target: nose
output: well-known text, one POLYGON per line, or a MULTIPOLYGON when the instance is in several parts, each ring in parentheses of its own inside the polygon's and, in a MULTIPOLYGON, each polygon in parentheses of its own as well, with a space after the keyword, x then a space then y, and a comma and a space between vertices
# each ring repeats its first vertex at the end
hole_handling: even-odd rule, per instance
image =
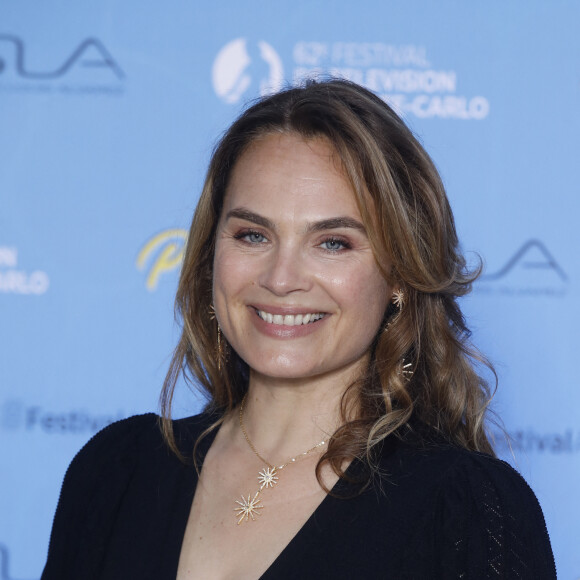
POLYGON ((305 258, 298 247, 287 246, 285 247, 280 246, 269 254, 268 258, 265 260, 263 270, 260 275, 258 282, 260 286, 265 288, 277 296, 283 296, 293 292, 308 291, 312 286, 312 280, 315 273, 309 271, 305 258))

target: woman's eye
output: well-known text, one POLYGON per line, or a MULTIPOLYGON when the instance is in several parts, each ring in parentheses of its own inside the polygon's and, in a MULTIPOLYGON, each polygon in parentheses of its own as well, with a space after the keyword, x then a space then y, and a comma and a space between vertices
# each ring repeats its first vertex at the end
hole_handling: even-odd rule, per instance
POLYGON ((249 243, 256 244, 264 243, 268 239, 264 235, 259 232, 253 231, 244 231, 246 232, 241 232, 235 236, 236 239, 240 239, 249 243))
POLYGON ((348 243, 340 239, 331 238, 324 241, 321 245, 325 250, 336 252, 345 249, 349 247, 348 243))
POLYGON ((246 239, 251 242, 254 243, 259 243, 264 241, 265 237, 261 234, 254 232, 253 232, 246 235, 246 239))

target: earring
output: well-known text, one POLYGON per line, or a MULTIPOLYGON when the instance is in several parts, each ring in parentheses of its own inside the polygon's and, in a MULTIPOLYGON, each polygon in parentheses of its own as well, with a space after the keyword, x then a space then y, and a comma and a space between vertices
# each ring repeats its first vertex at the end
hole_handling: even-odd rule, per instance
MULTIPOLYGON (((414 373, 412 363, 407 362, 407 360, 403 357, 399 362, 399 364, 397 372, 406 382, 410 381, 414 373)), ((398 311, 394 316, 395 319, 400 315, 403 309, 405 302, 405 293, 401 288, 393 292, 392 299, 392 303, 397 307, 398 311)))
POLYGON ((217 326, 217 342, 216 355, 218 371, 221 372, 223 367, 227 361, 227 350, 226 352, 227 345, 224 339, 223 340, 222 332, 216 317, 215 308, 213 304, 211 304, 209 309, 210 313, 210 320, 216 320, 217 326))
POLYGON ((399 289, 394 292, 393 291, 392 299, 392 303, 399 309, 399 313, 403 308, 405 300, 405 295, 403 289, 399 289))
POLYGON ((226 362, 226 358, 224 342, 222 338, 222 333, 220 327, 218 323, 217 336, 217 359, 218 371, 222 371, 223 364, 226 362))
POLYGON ((391 303, 397 308, 397 312, 391 315, 388 320, 382 332, 387 332, 392 324, 400 315, 404 305, 405 297, 404 291, 402 289, 398 289, 392 293, 391 303))
POLYGON ((399 361, 399 367, 397 371, 398 374, 403 377, 406 382, 410 381, 414 373, 412 367, 412 363, 407 363, 404 357, 399 361))

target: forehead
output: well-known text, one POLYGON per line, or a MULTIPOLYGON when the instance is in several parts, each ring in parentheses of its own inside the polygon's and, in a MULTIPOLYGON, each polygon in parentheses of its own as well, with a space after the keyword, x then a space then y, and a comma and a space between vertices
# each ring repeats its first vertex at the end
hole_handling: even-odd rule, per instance
POLYGON ((256 208, 283 215, 289 212, 293 215, 322 212, 325 218, 332 213, 347 213, 360 219, 355 193, 344 171, 338 154, 332 145, 323 138, 306 139, 294 133, 276 133, 267 135, 252 142, 240 157, 233 169, 226 192, 224 207, 229 210, 233 207, 251 205, 256 208))

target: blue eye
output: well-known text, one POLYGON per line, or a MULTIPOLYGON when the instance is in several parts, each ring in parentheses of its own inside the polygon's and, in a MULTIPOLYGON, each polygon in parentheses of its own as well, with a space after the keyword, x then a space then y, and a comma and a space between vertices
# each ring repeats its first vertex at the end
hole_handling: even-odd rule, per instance
POLYGON ((246 234, 245 238, 249 241, 253 243, 260 243, 264 241, 265 241, 265 237, 261 234, 256 232, 252 232, 247 234, 246 234))
POLYGON ((321 245, 324 249, 333 252, 337 252, 350 247, 350 245, 345 241, 341 239, 334 238, 330 238, 325 240, 321 245))
POLYGON ((261 244, 267 241, 267 239, 264 235, 259 232, 255 231, 249 231, 245 230, 235 235, 235 239, 242 240, 248 243, 253 244, 261 244))

